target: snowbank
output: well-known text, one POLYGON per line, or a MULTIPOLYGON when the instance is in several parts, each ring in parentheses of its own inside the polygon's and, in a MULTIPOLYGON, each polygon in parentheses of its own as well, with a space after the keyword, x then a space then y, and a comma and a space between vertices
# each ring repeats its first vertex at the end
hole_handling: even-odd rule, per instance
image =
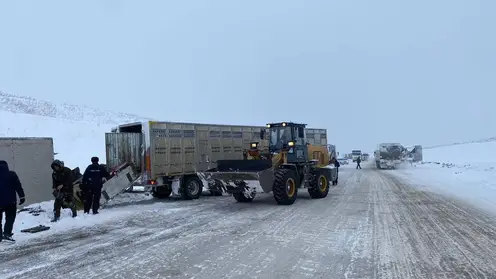
POLYGON ((432 162, 456 165, 458 167, 466 167, 482 169, 496 165, 496 142, 492 142, 463 144, 423 150, 423 162, 432 162))
MULTIPOLYGON (((25 207, 33 209, 32 211, 24 211, 17 214, 13 232, 16 242, 14 245, 22 244, 31 239, 41 237, 46 237, 58 233, 76 229, 80 230, 89 229, 94 226, 114 222, 128 218, 132 218, 138 214, 157 214, 156 212, 162 209, 170 213, 180 210, 185 210, 189 207, 180 208, 178 204, 174 203, 155 203, 151 201, 152 197, 144 194, 122 194, 114 204, 109 204, 110 208, 103 208, 98 215, 86 214, 79 210, 77 218, 72 218, 70 209, 63 209, 61 213, 61 219, 55 223, 50 222, 53 217, 53 201, 49 201, 31 205, 25 207), (49 226, 50 230, 36 233, 24 233, 20 230, 31 228, 40 225, 49 226), (136 206, 138 202, 147 203, 136 206), (114 205, 121 205, 120 207, 114 205)), ((12 247, 12 245, 0 245, 0 251, 8 247, 12 247)))
POLYGON ((473 143, 456 145, 423 150, 424 161, 423 164, 419 164, 415 167, 395 170, 393 173, 421 187, 440 193, 464 200, 481 209, 496 213, 496 160, 494 155, 496 154, 496 142, 488 142, 484 143, 473 143))

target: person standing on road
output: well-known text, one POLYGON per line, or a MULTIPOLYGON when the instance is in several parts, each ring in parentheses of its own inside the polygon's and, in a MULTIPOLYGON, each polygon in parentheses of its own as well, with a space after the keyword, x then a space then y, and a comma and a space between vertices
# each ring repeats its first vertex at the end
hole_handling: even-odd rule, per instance
POLYGON ((13 226, 15 221, 17 210, 17 200, 16 193, 19 197, 19 205, 24 204, 25 200, 25 194, 18 176, 15 171, 10 171, 7 161, 0 160, 0 242, 3 240, 12 241, 16 241, 12 238, 13 232, 12 234, 13 226), (5 213, 5 225, 2 232, 2 223, 3 213, 5 213))
POLYGON ((361 158, 359 155, 356 160, 357 164, 356 169, 362 169, 360 164, 361 162, 361 158))
POLYGON ((339 169, 340 165, 339 161, 335 158, 334 159, 334 165, 336 169, 337 173, 336 184, 338 183, 339 173, 339 169))
POLYGON ((56 222, 60 219, 60 215, 62 207, 71 209, 73 218, 77 217, 77 213, 76 206, 74 199, 73 184, 73 177, 71 169, 65 167, 62 161, 58 160, 54 160, 51 166, 53 171, 52 176, 52 180, 53 184, 52 187, 55 198, 54 207, 54 217, 51 222, 56 222))
POLYGON ((91 163, 86 169, 84 173, 82 182, 84 189, 84 213, 89 214, 91 208, 93 214, 97 214, 100 206, 100 201, 103 185, 109 176, 110 176, 105 167, 99 164, 99 157, 91 157, 91 163))

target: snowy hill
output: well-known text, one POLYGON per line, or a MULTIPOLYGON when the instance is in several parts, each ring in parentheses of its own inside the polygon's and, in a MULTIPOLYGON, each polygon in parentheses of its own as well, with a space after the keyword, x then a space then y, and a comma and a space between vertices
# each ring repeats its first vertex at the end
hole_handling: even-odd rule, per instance
POLYGON ((50 102, 27 97, 16 96, 0 92, 0 137, 53 137, 55 152, 59 154, 55 157, 64 161, 68 167, 83 167, 88 164, 91 156, 98 156, 104 160, 105 156, 104 134, 119 124, 146 120, 150 119, 130 114, 110 112, 86 107, 66 104, 57 105, 50 102))
POLYGON ((50 102, 29 97, 12 95, 0 91, 0 111, 20 113, 55 118, 77 121, 81 121, 102 124, 119 124, 145 120, 150 120, 152 119, 131 114, 99 110, 98 109, 70 104, 62 104, 58 105, 50 102))

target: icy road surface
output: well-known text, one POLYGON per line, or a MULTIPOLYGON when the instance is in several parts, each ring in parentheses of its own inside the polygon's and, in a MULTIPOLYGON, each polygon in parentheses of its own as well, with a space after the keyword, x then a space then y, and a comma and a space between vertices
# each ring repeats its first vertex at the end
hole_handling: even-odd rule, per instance
POLYGON ((134 219, 120 220, 88 230, 77 230, 53 235, 49 238, 38 238, 27 244, 19 244, 12 251, 0 250, 0 278, 195 278, 199 279, 242 278, 392 278, 496 278, 496 218, 477 211, 462 203, 442 196, 421 191, 391 176, 390 172, 371 169, 356 170, 349 168, 340 170, 340 185, 334 188, 327 199, 310 200, 306 192, 301 192, 299 200, 292 206, 276 206, 271 196, 258 197, 252 204, 238 204, 230 197, 209 197, 194 201, 168 201, 156 204, 158 212, 145 211, 136 206, 137 215, 134 219))

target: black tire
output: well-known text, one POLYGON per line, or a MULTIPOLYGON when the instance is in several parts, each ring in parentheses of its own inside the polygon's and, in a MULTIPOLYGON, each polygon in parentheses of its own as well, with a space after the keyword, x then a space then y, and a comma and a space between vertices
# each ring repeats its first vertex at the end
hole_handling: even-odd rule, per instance
POLYGON ((376 165, 377 169, 381 169, 380 163, 376 162, 376 165))
POLYGON ((184 179, 184 183, 181 187, 181 194, 182 198, 186 200, 197 199, 202 195, 203 188, 203 184, 201 180, 197 177, 195 176, 191 176, 184 179))
POLYGON ((172 191, 171 187, 169 186, 164 186, 162 187, 156 187, 152 189, 152 193, 151 191, 153 197, 159 199, 163 199, 167 198, 171 195, 172 191))
POLYGON ((290 169, 277 169, 274 175, 275 180, 273 186, 273 194, 276 201, 279 205, 292 205, 296 201, 298 189, 298 178, 296 172, 290 169))
MULTIPOLYGON (((329 189, 330 175, 328 170, 324 169, 318 169, 314 171, 316 172, 315 177, 311 182, 308 189, 308 192, 311 197, 311 198, 316 199, 324 198, 328 195, 329 189)), ((333 181, 333 185, 335 185, 334 183, 333 181)))
POLYGON ((245 203, 250 202, 252 202, 255 197, 255 193, 253 193, 248 197, 242 192, 235 192, 237 193, 233 193, 233 196, 237 202, 245 203))

